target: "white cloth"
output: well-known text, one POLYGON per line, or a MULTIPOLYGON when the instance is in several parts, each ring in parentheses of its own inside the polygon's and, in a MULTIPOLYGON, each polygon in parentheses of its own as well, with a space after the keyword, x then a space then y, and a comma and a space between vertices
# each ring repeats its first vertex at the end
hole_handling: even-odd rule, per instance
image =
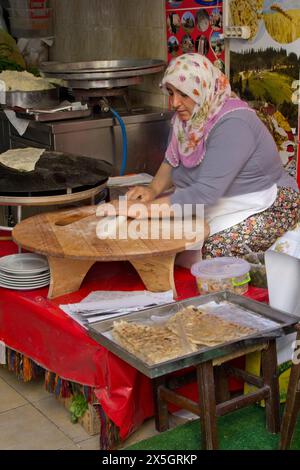
POLYGON ((205 217, 210 226, 210 234, 211 236, 215 234, 231 227, 243 221, 252 215, 262 212, 272 206, 276 199, 277 195, 277 186, 275 183, 272 187, 266 190, 230 197, 220 199, 218 203, 212 207, 206 208, 205 213, 205 217))

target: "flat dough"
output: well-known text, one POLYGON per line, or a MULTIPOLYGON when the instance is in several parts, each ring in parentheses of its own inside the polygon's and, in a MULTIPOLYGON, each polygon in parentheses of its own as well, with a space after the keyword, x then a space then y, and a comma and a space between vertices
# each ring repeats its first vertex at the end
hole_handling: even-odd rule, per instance
POLYGON ((34 170, 36 165, 43 153, 44 153, 45 149, 41 149, 28 147, 29 148, 24 148, 8 150, 7 152, 0 154, 0 163, 7 167, 20 171, 25 172, 29 172, 34 170))
POLYGON ((175 334, 178 330, 178 323, 180 322, 181 327, 188 341, 196 345, 202 345, 212 347, 231 341, 236 340, 249 335, 254 334, 257 330, 240 325, 223 319, 214 315, 206 313, 196 308, 190 309, 188 308, 174 315, 167 323, 168 326, 175 334))
MULTIPOLYGON (((115 239, 119 237, 120 233, 120 229, 121 225, 125 223, 127 221, 127 217, 125 216, 108 216, 103 218, 97 223, 97 238, 101 240, 112 239, 110 238, 115 239)), ((99 206, 100 208, 101 210, 101 206, 99 206)))
POLYGON ((187 354, 178 335, 173 333, 171 330, 164 326, 151 326, 135 323, 130 323, 126 321, 120 321, 118 322, 114 322, 114 325, 112 333, 115 340, 122 346, 130 352, 150 365, 166 361, 187 354))

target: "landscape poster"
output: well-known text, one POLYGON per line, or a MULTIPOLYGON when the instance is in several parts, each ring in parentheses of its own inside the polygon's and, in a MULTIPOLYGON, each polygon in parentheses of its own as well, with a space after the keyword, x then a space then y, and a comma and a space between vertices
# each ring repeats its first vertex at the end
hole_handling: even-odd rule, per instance
POLYGON ((247 40, 230 40, 230 76, 233 90, 246 100, 259 102, 273 105, 288 121, 291 127, 299 131, 299 85, 300 55, 300 0, 230 0, 231 24, 249 26, 251 31, 251 38, 247 40))

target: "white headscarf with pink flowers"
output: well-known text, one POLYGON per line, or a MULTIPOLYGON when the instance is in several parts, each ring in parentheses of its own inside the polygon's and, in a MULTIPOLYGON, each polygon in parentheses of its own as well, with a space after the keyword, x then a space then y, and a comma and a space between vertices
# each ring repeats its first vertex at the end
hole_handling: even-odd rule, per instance
POLYGON ((181 121, 177 114, 173 119, 173 133, 171 141, 166 152, 166 158, 173 167, 179 166, 180 162, 186 167, 191 168, 199 165, 205 156, 206 148, 206 141, 210 131, 223 114, 244 108, 249 108, 247 104, 236 98, 230 101, 231 93, 231 89, 230 84, 226 76, 205 57, 196 53, 188 53, 180 56, 172 61, 169 65, 166 71, 161 85, 163 89, 166 89, 166 85, 170 84, 192 99, 195 103, 195 105, 191 119, 186 122, 181 121), (226 109, 223 107, 226 103, 226 109))

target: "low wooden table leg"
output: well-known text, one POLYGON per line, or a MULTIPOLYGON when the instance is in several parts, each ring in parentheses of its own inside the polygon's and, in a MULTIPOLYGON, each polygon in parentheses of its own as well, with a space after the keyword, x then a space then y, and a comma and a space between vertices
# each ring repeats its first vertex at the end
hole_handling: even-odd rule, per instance
POLYGON ((265 400, 266 406, 266 422, 268 431, 274 434, 278 433, 280 430, 280 408, 279 385, 277 366, 277 361, 276 340, 270 341, 267 349, 262 351, 262 373, 264 381, 264 384, 270 387, 270 396, 265 400))
POLYGON ((49 256, 48 259, 51 273, 50 288, 49 286, 48 298, 53 298, 77 291, 80 287, 83 280, 89 270, 95 262, 94 261, 76 260, 64 258, 58 258, 49 256))
POLYGON ((166 291, 173 290, 174 296, 178 295, 176 293, 174 278, 174 267, 176 255, 170 256, 154 256, 150 258, 145 258, 133 260, 129 260, 140 276, 146 287, 149 291, 156 292, 162 292, 166 291))
POLYGON ((169 421, 167 401, 161 399, 159 387, 165 385, 166 381, 164 377, 158 377, 160 378, 153 379, 152 382, 153 389, 154 405, 155 420, 156 430, 160 432, 163 432, 169 429, 169 421))
POLYGON ((199 394, 200 410, 201 431, 202 437, 202 448, 205 450, 211 450, 218 449, 217 425, 216 406, 214 376, 213 366, 212 361, 208 361, 197 366, 197 378, 199 394))

